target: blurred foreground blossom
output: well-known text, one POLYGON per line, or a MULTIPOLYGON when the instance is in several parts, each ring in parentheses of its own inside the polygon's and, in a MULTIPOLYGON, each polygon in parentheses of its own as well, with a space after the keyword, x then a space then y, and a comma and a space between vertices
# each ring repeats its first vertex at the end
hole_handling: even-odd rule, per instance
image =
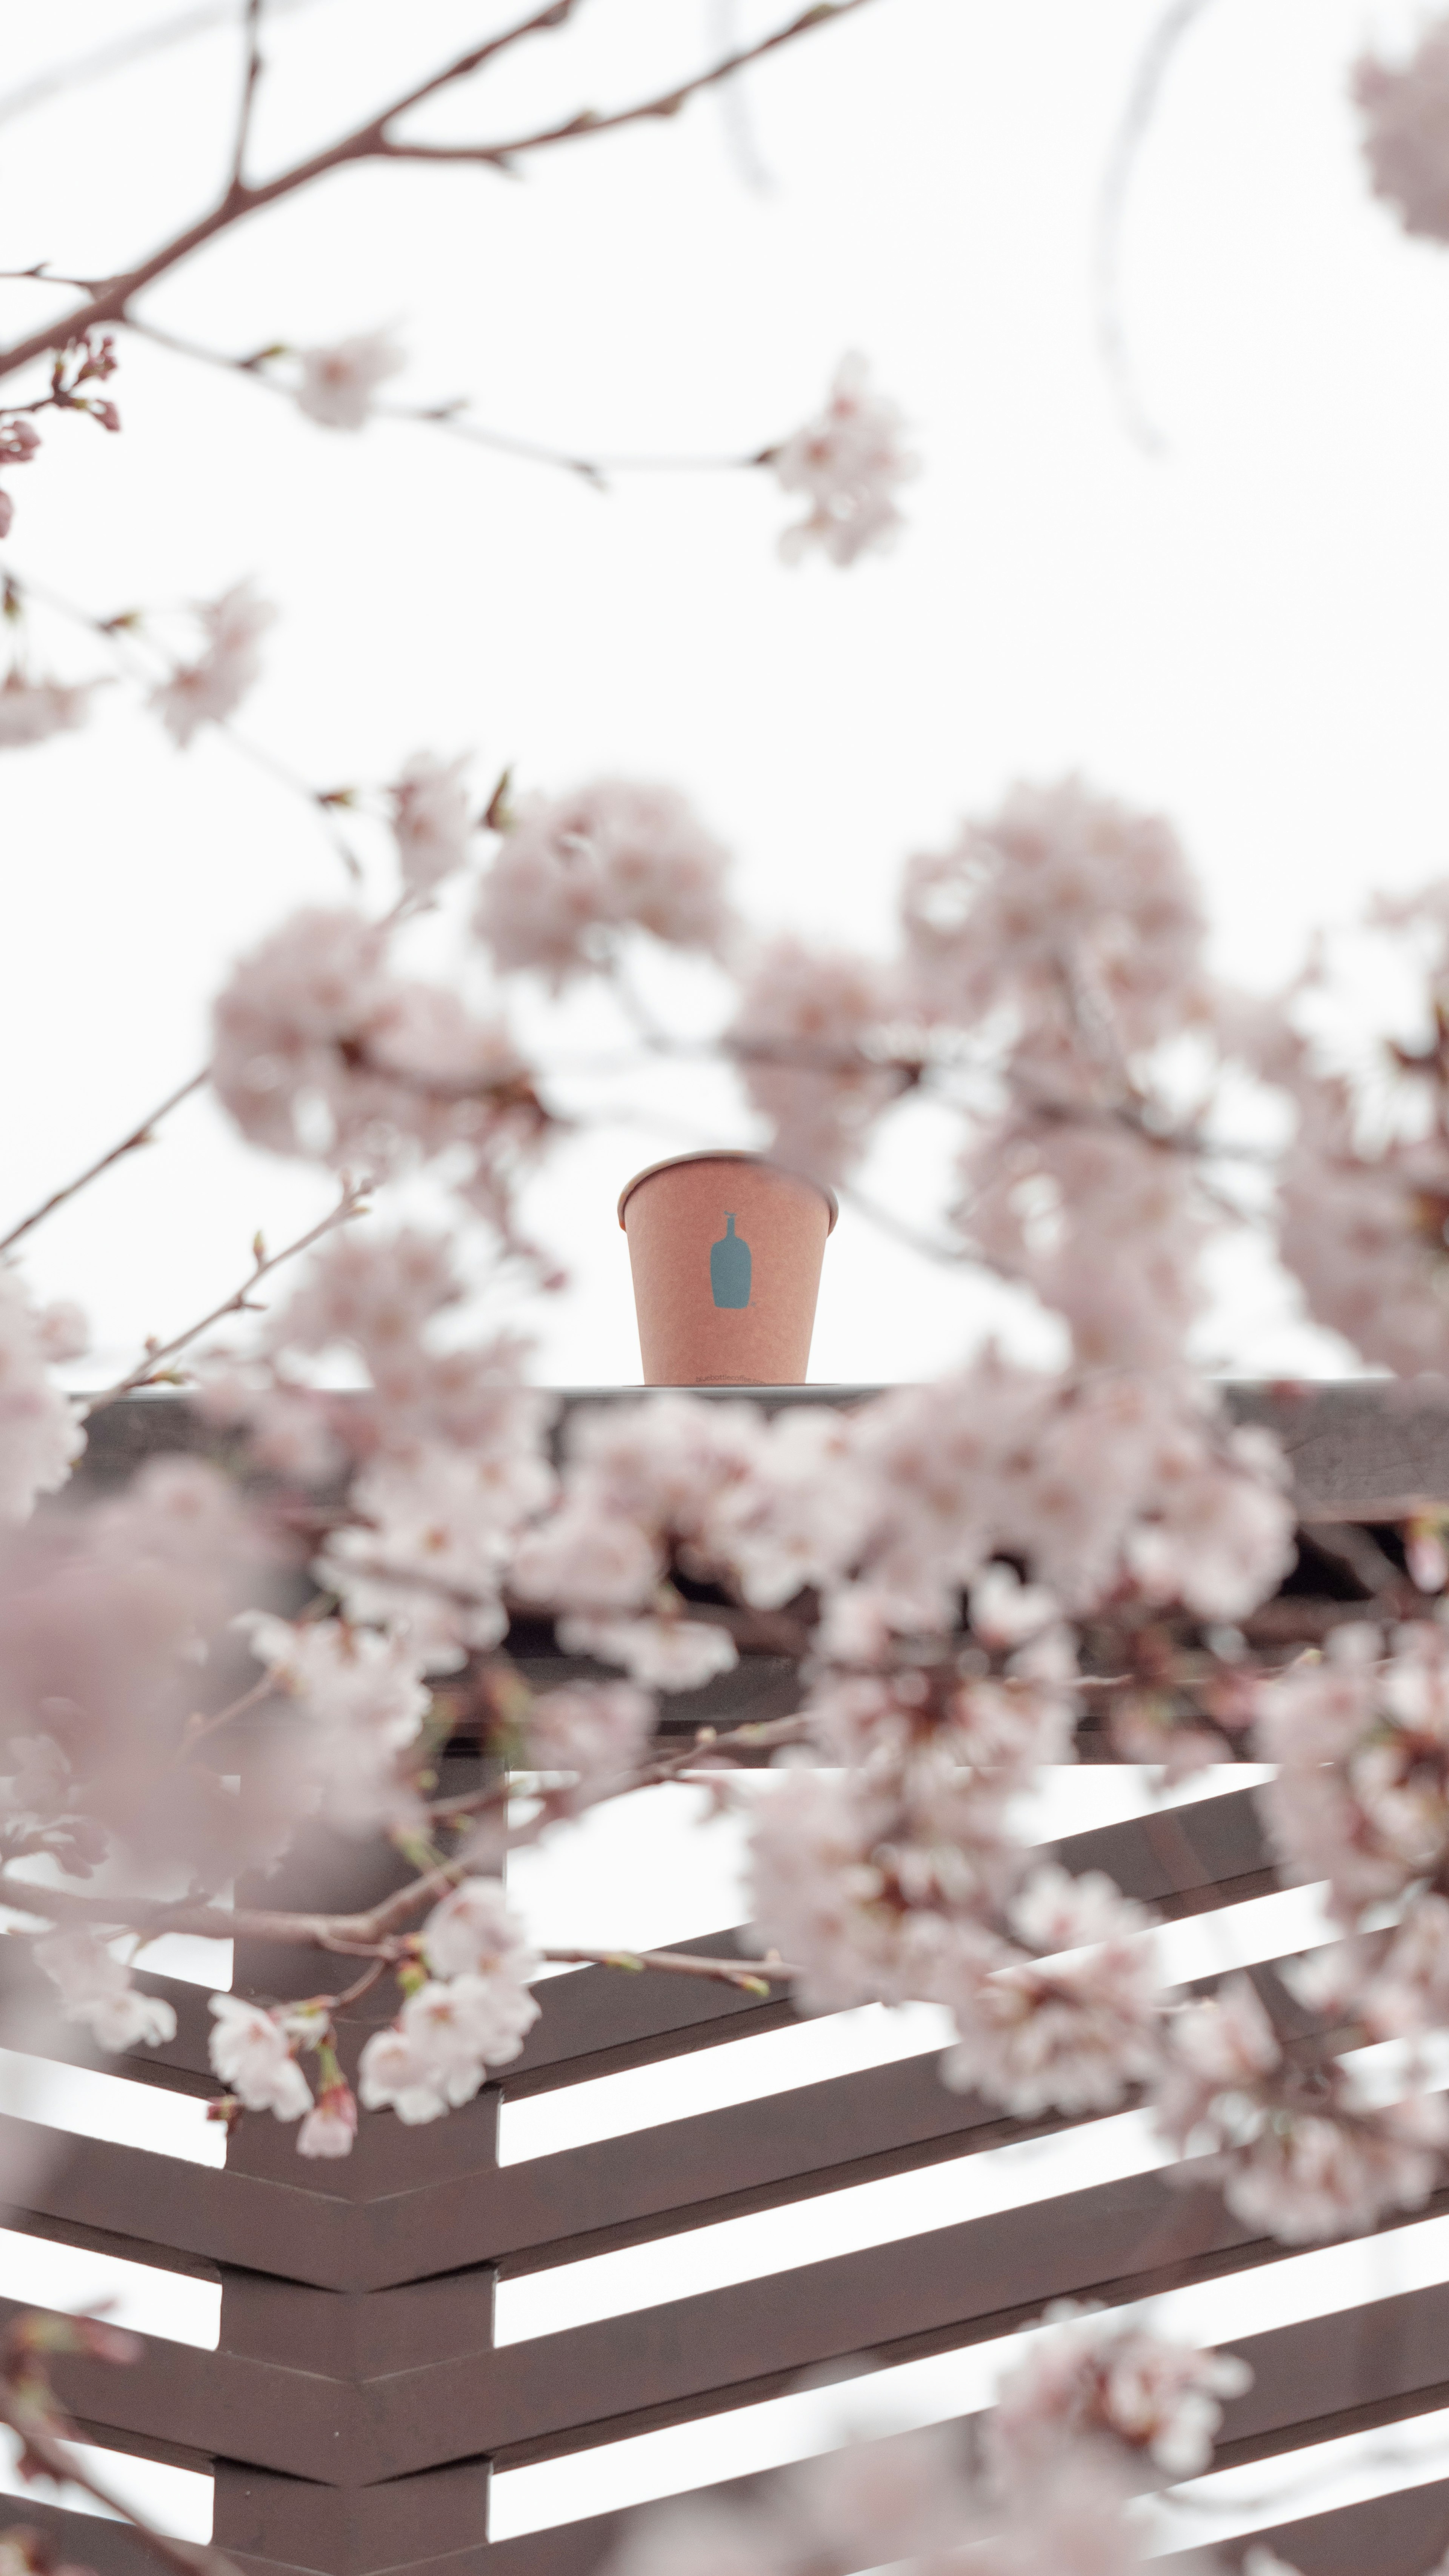
POLYGON ((1440 17, 1427 26, 1413 52, 1397 68, 1368 53, 1356 64, 1351 85, 1362 115, 1364 149, 1374 192, 1395 208, 1407 233, 1449 242, 1449 17, 1440 17))
POLYGON ((726 944, 732 921, 722 890, 729 857, 678 792, 664 785, 603 778, 555 800, 536 798, 521 806, 482 888, 474 925, 501 973, 537 970, 556 991, 581 974, 610 971, 620 934, 642 929, 667 946, 718 954, 726 944))
POLYGON ((30 747, 60 732, 78 729, 88 719, 90 698, 97 682, 66 685, 53 681, 27 681, 13 669, 0 684, 0 749, 30 747))
POLYGON ((243 582, 197 612, 209 643, 196 662, 178 667, 172 679, 154 692, 152 703, 179 746, 187 747, 200 725, 226 721, 260 674, 259 638, 273 622, 277 610, 257 597, 250 583, 243 582))
POLYGON ((300 352, 302 373, 296 399, 302 412, 322 426, 351 431, 361 430, 370 416, 377 387, 403 370, 407 357, 386 331, 351 336, 331 345, 308 348, 300 352))
POLYGON ((463 782, 466 757, 446 764, 427 754, 415 755, 388 792, 401 875, 405 886, 413 893, 427 893, 464 864, 472 824, 469 798, 463 782))

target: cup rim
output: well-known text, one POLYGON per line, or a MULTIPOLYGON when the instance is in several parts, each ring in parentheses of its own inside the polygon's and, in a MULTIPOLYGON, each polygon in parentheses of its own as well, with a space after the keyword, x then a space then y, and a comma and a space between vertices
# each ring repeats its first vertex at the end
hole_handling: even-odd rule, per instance
POLYGON ((643 1182, 664 1170, 698 1162, 740 1162, 763 1166, 815 1190, 826 1202, 829 1213, 827 1240, 838 1220, 839 1206, 835 1192, 827 1185, 805 1174, 789 1170, 764 1153, 748 1149, 698 1149, 658 1160, 636 1173, 621 1192, 617 1204, 618 1224, 626 1232, 625 1209, 628 1199, 643 1182))

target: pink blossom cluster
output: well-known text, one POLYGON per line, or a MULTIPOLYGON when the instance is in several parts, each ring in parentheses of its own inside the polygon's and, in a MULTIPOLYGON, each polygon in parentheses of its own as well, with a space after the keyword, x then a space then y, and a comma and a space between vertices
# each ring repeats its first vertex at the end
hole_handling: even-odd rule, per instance
MULTIPOLYGON (((225 1686, 238 1661, 229 1622, 272 1563, 271 1543, 223 1474, 203 1461, 179 1457, 153 1459, 111 1500, 45 1515, 9 1540, 0 1569, 0 1735, 9 1746, 0 1818, 7 1850, 49 1850, 72 1872, 85 1873, 111 1852, 134 1868, 196 1871, 202 1884, 224 1882, 239 1868, 271 1861, 290 1838, 296 1818, 297 1781, 280 1747, 250 1758, 238 1787, 201 1767, 178 1769, 175 1754, 201 1691, 225 1686)), ((125 1902, 118 1899, 116 1929, 125 1927, 125 1902)))
POLYGON ((0 1523, 16 1524, 28 1519, 39 1494, 56 1492, 67 1480, 74 1461, 86 1445, 78 1406, 56 1388, 50 1372, 55 1363, 76 1356, 86 1348, 86 1327, 77 1310, 68 1306, 37 1309, 29 1300, 14 1270, 0 1267, 0 1523))
POLYGON ((292 1623, 264 1613, 251 1613, 245 1623, 252 1651, 278 1689, 294 1699, 306 1730, 295 1756, 307 1802, 343 1832, 360 1835, 421 1825, 420 1800, 403 1755, 416 1746, 432 1701, 422 1677, 426 1658, 404 1633, 385 1634, 337 1619, 292 1623))
POLYGON ((1428 22, 1407 59, 1395 65, 1366 53, 1355 66, 1352 87, 1361 115, 1363 145, 1373 191, 1395 209, 1407 233, 1439 241, 1449 240, 1449 20, 1441 16, 1428 22))
POLYGON ((471 803, 465 783, 466 756, 446 764, 430 754, 418 753, 406 765, 388 792, 400 872, 406 889, 414 895, 428 894, 465 864, 473 823, 471 803))
POLYGON ((330 2013, 324 2000, 266 2009, 237 1996, 214 1995, 210 2063, 241 2107, 302 2123, 298 2143, 303 2155, 333 2157, 349 2153, 357 2125, 357 2098, 369 2109, 392 2109, 408 2126, 430 2121, 474 2098, 488 2069, 514 2059, 539 2010, 527 1983, 538 1967, 496 1881, 467 1876, 429 1915, 419 1939, 420 1967, 394 2024, 368 2038, 360 2054, 357 2097, 340 2073, 330 2013), (315 2097, 300 2060, 315 2052, 322 2081, 315 2097))
POLYGON ((752 1106, 772 1121, 774 1154, 785 1164, 829 1182, 843 1177, 859 1159, 882 1112, 900 1095, 905 1077, 898 1066, 883 1059, 882 1034, 891 1020, 896 981, 888 966, 787 938, 764 948, 742 984, 739 1008, 726 1039, 752 1106))
POLYGON ((391 2108, 406 2125, 428 2122, 474 2098, 488 2069, 515 2059, 539 2011, 527 1982, 539 1966, 509 1908, 500 1882, 468 1877, 432 1912, 422 1930, 422 1955, 432 1976, 407 1998, 393 2027, 367 2040, 360 2061, 359 2094, 368 2109, 391 2108))
POLYGON ((1102 2441, 1139 2455, 1170 2479, 1195 2477, 1208 2467, 1222 2415, 1221 2399, 1238 2395, 1251 2385, 1252 2372, 1238 2357, 1181 2345, 1143 2326, 1064 2302, 1047 2310, 1043 2322, 1055 2330, 1034 2340, 1029 2358, 1003 2374, 985 2429, 984 2453, 995 2483, 1005 2492, 1026 2486, 1067 2442, 1102 2441))
POLYGON ((896 490, 918 471, 918 460, 903 445, 904 419, 896 403, 872 390, 870 364, 857 352, 842 359, 823 408, 768 456, 783 490, 804 496, 809 505, 806 517, 788 528, 779 542, 783 560, 794 563, 817 545, 837 566, 850 566, 865 552, 893 545, 904 522, 895 500, 896 490))
POLYGON ((1144 2327, 1064 2309, 1046 2314, 1055 2331, 1035 2336, 1030 2357, 1005 2373, 981 2430, 981 2467, 972 2475, 965 2447, 949 2429, 857 2443, 785 2471, 741 2501, 673 2504, 637 2515, 608 2565, 608 2576, 841 2576, 861 2565, 902 2567, 913 2576, 941 2576, 965 2563, 989 2576, 1127 2576, 1144 2565, 1147 2540, 1128 2503, 1145 2470, 1167 2479, 1193 2475, 1208 2464, 1224 2398, 1242 2392, 1251 2375, 1234 2356, 1182 2348, 1144 2327))
POLYGON ((512 1172, 536 1147, 544 1121, 528 1072, 500 1019, 476 1017, 452 990, 398 977, 389 962, 389 933, 350 909, 299 913, 239 963, 215 1003, 213 1080, 219 1097, 248 1140, 279 1153, 382 1179, 450 1153, 459 1167, 452 1176, 462 1203, 505 1223, 512 1172))
POLYGON ((729 857, 674 788, 606 777, 556 799, 527 799, 507 821, 494 861, 482 884, 473 926, 501 973, 536 971, 556 992, 583 974, 608 973, 624 935, 642 930, 667 947, 718 955, 728 946, 734 923, 722 889, 729 857))
POLYGON ((242 582, 213 602, 200 604, 196 612, 206 643, 197 659, 177 666, 172 677, 153 693, 152 703, 180 748, 188 747, 201 725, 225 723, 260 675, 259 638, 275 620, 276 609, 258 597, 249 582, 242 582))
POLYGON ((98 682, 64 684, 54 680, 29 680, 13 667, 0 684, 0 749, 30 747, 65 731, 78 730, 89 718, 91 697, 98 682))
POLYGON ((1437 2185, 1449 2136, 1449 2108, 1442 2096, 1415 2094, 1382 2108, 1368 2102, 1350 2069, 1320 2053, 1299 2066, 1287 2055, 1251 1982, 1230 1980, 1213 1999, 1180 2007, 1170 2021, 1168 2061, 1155 2098, 1159 2124, 1179 2153, 1194 2159, 1190 2178, 1219 2181, 1228 2207, 1247 2228, 1287 2243, 1307 2243, 1365 2232, 1392 2210, 1421 2208, 1437 2185))
POLYGON ((1204 961, 1206 926, 1200 896, 1175 831, 1162 817, 1138 812, 1070 777, 1049 785, 1018 784, 993 816, 967 823, 949 851, 908 861, 900 895, 907 972, 914 1005, 933 1020, 969 1028, 994 1011, 1008 1014, 1015 1056, 1034 1065, 1044 1080, 1086 1058, 1105 1074, 1208 1016, 1209 994, 1204 961))

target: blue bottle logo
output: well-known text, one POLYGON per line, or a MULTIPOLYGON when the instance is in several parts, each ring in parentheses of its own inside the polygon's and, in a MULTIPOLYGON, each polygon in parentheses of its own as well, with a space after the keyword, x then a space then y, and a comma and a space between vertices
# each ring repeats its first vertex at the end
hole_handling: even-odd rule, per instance
POLYGON ((726 1234, 712 1245, 710 1255, 710 1270, 713 1301, 716 1308, 745 1308, 750 1302, 752 1262, 750 1248, 735 1232, 735 1215, 729 1214, 726 1219, 726 1234))

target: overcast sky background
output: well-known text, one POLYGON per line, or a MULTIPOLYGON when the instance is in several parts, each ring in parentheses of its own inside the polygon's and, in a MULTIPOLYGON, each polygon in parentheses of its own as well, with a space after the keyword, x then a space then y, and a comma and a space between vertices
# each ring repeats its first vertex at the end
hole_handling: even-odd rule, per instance
MULTIPOLYGON (((250 224, 153 292, 157 322, 233 350, 394 325, 412 356, 400 399, 471 394, 480 421, 591 451, 749 452, 814 409, 843 350, 859 346, 910 416, 922 463, 900 549, 846 573, 776 560, 789 505, 764 475, 628 477, 604 500, 567 478, 398 425, 329 435, 251 385, 125 341, 119 439, 62 421, 14 489, 13 568, 97 612, 207 598, 248 574, 282 612, 240 729, 318 785, 384 781, 415 749, 474 750, 480 799, 505 761, 550 791, 610 769, 676 781, 737 853, 739 898, 767 923, 871 946, 889 938, 894 869, 1026 776, 1072 769, 1175 818, 1210 894, 1220 970, 1265 986, 1293 969, 1308 925, 1449 868, 1444 613, 1449 556, 1449 255, 1410 245, 1366 193, 1344 86, 1355 49, 1413 14, 1356 0, 1216 0, 1182 49, 1140 168, 1128 222, 1124 297, 1145 398, 1169 445, 1154 459, 1125 437, 1093 343, 1092 217, 1110 142, 1157 0, 882 0, 749 77, 749 130, 770 185, 751 187, 719 107, 540 157, 522 184, 484 172, 359 171, 250 224)), ((215 737, 183 755, 115 688, 88 733, 1 760, 0 1080, 8 1106, 0 1226, 101 1149, 202 1060, 207 997, 233 958, 294 906, 346 897, 337 859, 305 808, 215 737)), ((194 214, 215 187, 230 130, 239 48, 224 31, 0 126, 0 264, 113 269, 194 214)), ((44 1292, 82 1295, 107 1355, 186 1323, 239 1279, 255 1227, 279 1243, 327 1203, 319 1176, 253 1153, 200 1101, 177 1115, 163 1148, 116 1173, 36 1238, 27 1262, 44 1292)), ((537 1373, 556 1382, 629 1382, 638 1366, 616 1192, 634 1168, 686 1141, 750 1141, 722 1083, 668 1079, 630 1094, 637 1121, 581 1136, 553 1164, 532 1208, 575 1276, 544 1316, 537 1373)), ((334 131, 506 15, 492 0, 314 0, 277 21, 256 141, 261 171, 334 131)), ((698 64, 722 24, 718 0, 589 0, 577 23, 418 123, 435 137, 493 136, 555 111, 624 102, 698 64)), ((519 1872, 518 1895, 553 1937, 676 1938, 738 1909, 728 1835, 680 1836, 647 1816, 600 1827, 519 1872), (642 1891, 639 1922, 599 1917, 622 1884, 642 1891)), ((828 1255, 813 1374, 841 1380, 920 1376, 961 1356, 1006 1310, 999 1295, 888 1245, 847 1210, 828 1255)), ((1345 1365, 1259 1264, 1229 1262, 1214 1351, 1247 1370, 1345 1365)), ((159 15, 159 0, 8 0, 0 94, 159 15)), ((632 2475, 665 2487, 828 2437, 765 2411, 667 2435, 632 2475)), ((942 1178, 941 1137, 893 1129, 867 1179, 875 1194, 920 1219, 942 1178)), ((36 658, 68 677, 106 667, 91 640, 42 622, 36 658)), ((47 289, 0 285, 6 339, 50 309, 47 289)), ((521 2522, 592 2501, 583 2467, 549 2505, 515 2492, 521 2522)), ((707 979, 681 979, 668 1004, 684 1027, 714 999, 707 979)), ((1421 2230, 1370 2247, 1359 2297, 1421 2230)), ((583 1004, 562 1033, 582 1053, 607 1023, 583 1004)), ((445 916, 418 943, 438 963, 452 935, 445 916)))
MULTIPOLYGON (((923 464, 900 549, 847 571, 777 562, 788 503, 764 474, 629 477, 606 499, 562 476, 401 424, 330 434, 250 384, 125 340, 119 439, 62 420, 15 489, 14 568, 99 611, 200 599, 249 574, 282 611, 240 729, 317 784, 384 781, 414 749, 476 750, 480 794, 504 763, 551 791, 607 769, 677 781, 737 854, 739 895, 765 922, 871 946, 888 938, 897 862, 996 801, 1013 778, 1072 769, 1175 818, 1210 893, 1221 969, 1262 985, 1291 969, 1312 920, 1350 919, 1370 887, 1411 884, 1449 865, 1449 727, 1444 722, 1449 256, 1407 242, 1366 193, 1344 81, 1363 36, 1408 18, 1355 0, 1216 0, 1183 46, 1142 161, 1126 234, 1125 303, 1146 401, 1170 445, 1154 459, 1125 437, 1093 343, 1090 232, 1105 156, 1156 0, 883 0, 751 74, 747 112, 768 187, 750 187, 719 107, 539 156, 521 183, 481 170, 358 170, 248 224, 152 292, 156 321, 234 351, 393 324, 412 356, 400 399, 471 395, 480 421, 590 450, 748 453, 814 408, 843 349, 861 347, 909 415, 923 464)), ((214 736, 182 756, 117 687, 88 733, 3 758, 0 803, 9 931, 0 960, 0 1074, 9 1104, 2 1216, 77 1168, 202 1060, 206 1001, 230 960, 295 905, 346 896, 339 864, 309 811, 214 736)), ((197 211, 217 182, 231 121, 239 47, 226 29, 0 126, 3 264, 111 269, 197 211)), ((327 1202, 319 1176, 252 1153, 199 1101, 178 1114, 164 1148, 112 1176, 33 1243, 36 1282, 88 1302, 103 1352, 177 1328, 240 1277, 254 1228, 280 1243, 327 1202)), ((617 1188, 641 1164, 686 1142, 752 1140, 723 1082, 669 1077, 629 1092, 634 1121, 580 1136, 552 1164, 531 1209, 576 1281, 544 1314, 538 1373, 556 1382, 628 1381, 638 1372, 617 1188)), ((489 0, 316 0, 276 21, 254 155, 261 172, 363 112, 506 14, 489 0)), ((544 113, 627 101, 702 61, 722 20, 717 0, 592 0, 570 33, 540 40, 418 122, 431 137, 497 136, 544 113)), ((846 1215, 828 1255, 812 1374, 833 1379, 915 1376, 959 1358, 1005 1311, 1001 1294, 921 1262, 846 1215)), ((1234 1256, 1206 1354, 1246 1369, 1338 1368, 1346 1356, 1253 1261, 1234 1256)), ((155 15, 153 0, 66 0, 44 12, 5 11, 4 90, 155 15)), ((940 1191, 943 1139, 925 1120, 889 1131, 867 1185, 918 1220, 940 1191)), ((38 660, 73 676, 104 666, 102 648, 56 624, 39 633, 38 660)), ((0 286, 6 337, 51 307, 48 289, 0 286)), ((586 1052, 607 1022, 581 1003, 561 1035, 586 1052)), ((672 1005, 688 1028, 715 996, 685 978, 672 1005)), ((453 941, 446 919, 421 934, 418 955, 441 960, 453 941)))

